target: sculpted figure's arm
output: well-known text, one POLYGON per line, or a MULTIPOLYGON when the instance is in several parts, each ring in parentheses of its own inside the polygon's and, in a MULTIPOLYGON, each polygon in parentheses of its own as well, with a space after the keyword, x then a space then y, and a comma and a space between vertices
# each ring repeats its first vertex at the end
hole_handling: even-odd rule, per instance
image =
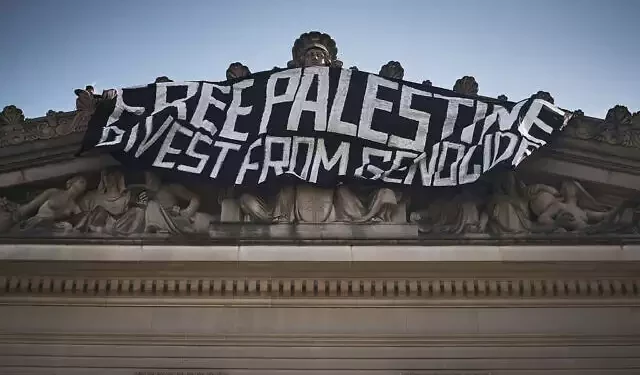
POLYGON ((58 191, 58 189, 52 188, 46 190, 40 194, 30 202, 19 207, 16 213, 18 219, 23 219, 33 214, 48 200, 58 191))
POLYGON ((585 214, 586 214, 589 221, 592 222, 598 222, 607 219, 612 216, 618 211, 616 210, 608 211, 604 212, 589 210, 584 210, 585 214))
POLYGON ((73 215, 75 215, 79 214, 83 212, 83 209, 77 203, 73 203, 72 212, 73 215))
POLYGON ((185 187, 181 185, 177 184, 172 184, 168 186, 168 187, 173 194, 179 199, 189 201, 188 206, 180 211, 180 214, 187 217, 192 217, 198 210, 200 206, 200 200, 197 194, 193 193, 185 187))

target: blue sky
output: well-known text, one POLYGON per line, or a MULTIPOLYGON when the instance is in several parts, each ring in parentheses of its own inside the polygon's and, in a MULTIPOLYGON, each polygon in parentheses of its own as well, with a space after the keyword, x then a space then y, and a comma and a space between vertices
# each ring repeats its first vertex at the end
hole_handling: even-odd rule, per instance
POLYGON ((381 65, 390 60, 399 60, 405 68, 405 79, 419 82, 428 78, 437 86, 449 88, 463 75, 475 75, 482 95, 495 96, 505 93, 511 100, 520 100, 541 89, 551 92, 559 106, 569 109, 582 108, 587 115, 602 117, 615 104, 627 105, 632 111, 640 111, 640 1, 630 0, 533 1, 515 0, 386 1, 282 0, 256 1, 172 0, 110 0, 106 1, 68 0, 0 0, 0 78, 3 86, 0 92, 0 108, 12 103, 23 109, 27 117, 43 116, 47 110, 72 110, 76 104, 73 89, 92 84, 99 90, 152 82, 156 76, 166 75, 175 80, 222 80, 229 62, 242 61, 254 72, 285 65, 290 58, 292 42, 303 32, 317 30, 327 32, 336 39, 340 58, 347 67, 355 65, 364 70, 377 73, 381 65))

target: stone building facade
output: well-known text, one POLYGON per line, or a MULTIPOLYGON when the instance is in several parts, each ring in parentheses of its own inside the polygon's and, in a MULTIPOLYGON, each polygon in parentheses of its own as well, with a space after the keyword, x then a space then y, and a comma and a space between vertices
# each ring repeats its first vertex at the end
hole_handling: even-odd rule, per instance
MULTIPOLYGON (((304 185, 286 186, 277 192, 242 192, 162 180, 150 172, 131 170, 104 154, 76 155, 89 119, 101 97, 79 89, 76 112, 48 112, 44 117, 26 120, 18 107, 6 106, 0 117, 0 374, 381 374, 490 374, 495 375, 640 374, 640 209, 640 113, 616 105, 602 120, 577 113, 558 138, 480 194, 461 193, 453 196, 425 196, 403 191, 374 191, 357 185, 327 190, 304 185)), ((295 40, 288 67, 322 65, 341 66, 335 41, 324 33, 310 32, 295 40)), ((469 75, 455 82, 454 91, 478 96, 478 83, 469 75)), ((378 72, 384 77, 403 78, 402 64, 392 60, 378 72)), ((233 62, 226 73, 229 80, 249 74, 249 67, 233 62)), ((534 94, 553 102, 548 92, 534 94)))

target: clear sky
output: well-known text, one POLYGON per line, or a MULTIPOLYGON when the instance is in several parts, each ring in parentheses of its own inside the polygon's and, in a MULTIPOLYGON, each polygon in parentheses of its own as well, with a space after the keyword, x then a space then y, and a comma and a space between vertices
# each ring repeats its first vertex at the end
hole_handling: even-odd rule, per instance
POLYGON ((23 109, 27 117, 43 116, 47 110, 73 110, 75 105, 73 90, 92 83, 98 90, 149 83, 157 76, 166 75, 175 80, 222 80, 230 62, 244 62, 254 72, 284 66, 291 57, 291 44, 303 32, 317 30, 329 33, 337 42, 340 58, 346 67, 356 65, 361 70, 377 73, 381 65, 390 60, 399 60, 405 68, 405 79, 419 82, 429 78, 436 86, 451 88, 457 78, 467 75, 476 76, 482 95, 495 96, 505 94, 512 100, 524 99, 540 89, 551 92, 559 106, 569 109, 582 108, 587 115, 602 117, 614 104, 622 104, 637 112, 640 107, 640 0, 534 0, 435 1, 369 0, 288 0, 223 1, 207 0, 0 0, 0 107, 13 104, 23 109))

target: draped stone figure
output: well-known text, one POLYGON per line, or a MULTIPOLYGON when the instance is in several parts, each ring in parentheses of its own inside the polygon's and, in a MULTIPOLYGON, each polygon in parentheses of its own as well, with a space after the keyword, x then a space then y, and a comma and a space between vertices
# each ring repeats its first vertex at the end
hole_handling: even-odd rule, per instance
POLYGON ((67 231, 73 229, 73 223, 77 217, 82 211, 78 203, 79 199, 86 190, 87 182, 85 178, 80 176, 76 176, 69 179, 66 184, 66 189, 50 188, 45 191, 28 203, 19 207, 16 213, 17 219, 24 220, 19 223, 18 230, 29 230, 37 228, 61 230, 67 231))
POLYGON ((145 171, 145 190, 147 203, 145 211, 145 232, 177 234, 184 233, 208 233, 211 224, 215 219, 212 215, 198 211, 200 204, 200 198, 181 184, 162 184, 159 178, 153 172, 145 171), (188 202, 186 208, 179 205, 183 202, 188 202))
POLYGON ((101 172, 100 181, 96 190, 86 194, 80 202, 81 209, 86 213, 76 226, 77 231, 86 232, 105 233, 117 235, 125 235, 144 232, 145 226, 145 203, 143 199, 134 195, 132 191, 126 188, 124 176, 119 169, 106 169, 101 172))
POLYGON ((485 231, 488 219, 486 212, 481 211, 479 206, 480 202, 478 198, 468 191, 464 191, 450 199, 439 199, 434 201, 427 205, 426 209, 412 212, 411 217, 411 221, 417 223, 419 227, 419 231, 423 233, 444 233, 451 234, 474 233, 481 233, 485 231))
MULTIPOLYGON (((336 188, 324 188, 302 183, 284 187, 274 196, 245 193, 239 197, 239 207, 250 221, 265 222, 311 222, 315 223, 341 221, 352 222, 379 221, 387 222, 391 221, 406 222, 406 212, 396 212, 395 208, 398 204, 399 198, 391 189, 375 189, 359 188, 355 193, 349 186, 341 185, 336 188)), ((304 33, 296 40, 292 49, 293 58, 287 65, 291 68, 300 67, 327 66, 342 67, 342 63, 337 58, 337 48, 335 42, 329 35, 317 32, 304 33)))
POLYGON ((492 192, 486 206, 486 212, 488 216, 487 231, 494 234, 507 233, 527 233, 535 230, 529 208, 529 196, 525 184, 520 181, 513 172, 509 172, 502 178, 493 181, 492 186, 492 192))

